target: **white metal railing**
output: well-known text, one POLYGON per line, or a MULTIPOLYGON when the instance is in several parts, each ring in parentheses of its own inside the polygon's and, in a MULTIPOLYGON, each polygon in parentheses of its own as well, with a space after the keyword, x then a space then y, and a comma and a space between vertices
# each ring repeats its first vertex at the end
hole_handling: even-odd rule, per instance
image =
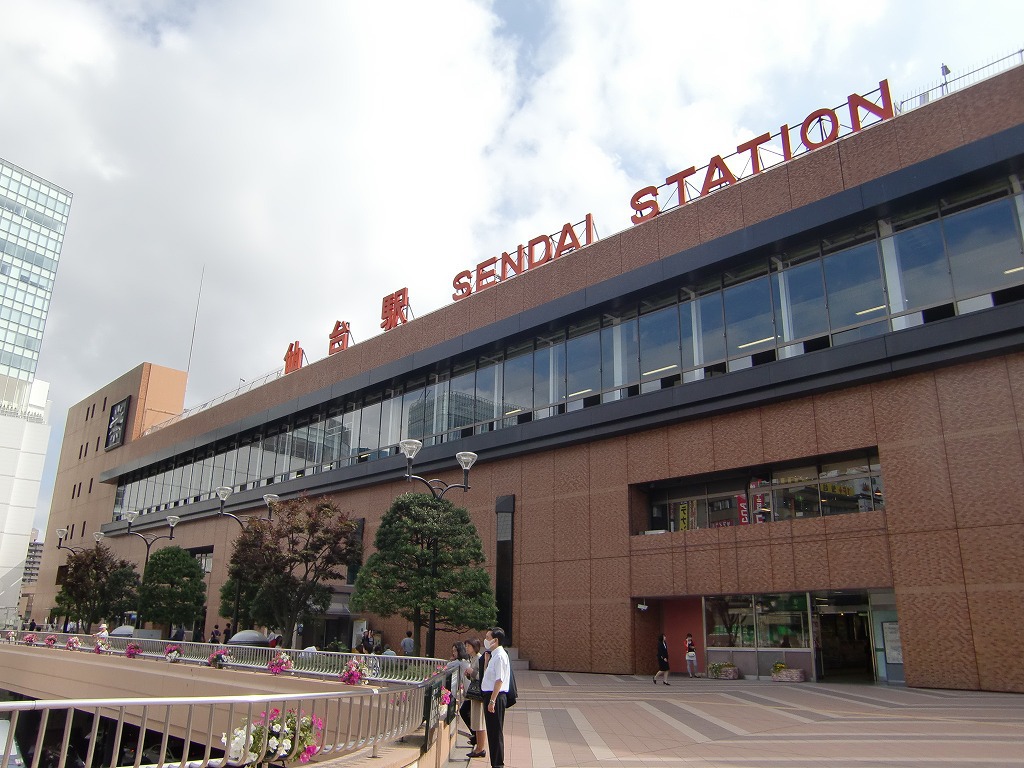
MULTIPOLYGON (((354 660, 365 665, 369 671, 369 680, 392 683, 410 682, 418 684, 444 669, 444 663, 434 658, 357 654, 237 645, 186 642, 116 636, 105 640, 111 654, 124 655, 127 645, 131 642, 140 648, 142 658, 164 660, 167 646, 176 645, 179 649, 178 663, 206 664, 211 654, 218 649, 227 649, 231 655, 225 667, 267 671, 270 661, 283 651, 288 655, 292 663, 292 671, 295 675, 320 678, 338 677, 350 660, 354 660)), ((65 649, 69 638, 76 637, 79 643, 78 652, 95 652, 95 638, 91 635, 19 631, 3 633, 2 639, 9 643, 24 645, 26 635, 34 635, 34 646, 45 646, 46 637, 54 637, 54 648, 65 649)))
MULTIPOLYGON (((398 740, 415 732, 423 724, 425 696, 450 674, 452 665, 430 658, 364 655, 168 641, 114 636, 105 640, 109 653, 123 655, 129 642, 139 646, 142 658, 163 660, 167 645, 178 645, 180 663, 206 663, 211 652, 226 647, 232 656, 226 666, 247 669, 267 669, 270 660, 283 650, 293 662, 293 676, 334 677, 354 658, 369 668, 369 685, 345 687, 345 691, 244 696, 54 700, 0 702, 0 720, 8 720, 7 742, 0 758, 0 768, 18 768, 20 757, 29 768, 81 768, 85 766, 177 768, 211 768, 300 759, 304 750, 308 760, 334 759, 363 749, 398 740), (283 718, 304 723, 308 739, 292 738, 287 744, 267 729, 267 725, 281 724, 283 718), (32 738, 15 749, 15 735, 28 712, 34 713, 23 728, 32 738)), ((0 638, 10 644, 26 645, 25 636, 35 635, 34 647, 46 647, 46 638, 52 636, 54 648, 64 649, 70 637, 78 638, 78 652, 95 653, 96 640, 90 636, 25 631, 4 633, 0 638)))

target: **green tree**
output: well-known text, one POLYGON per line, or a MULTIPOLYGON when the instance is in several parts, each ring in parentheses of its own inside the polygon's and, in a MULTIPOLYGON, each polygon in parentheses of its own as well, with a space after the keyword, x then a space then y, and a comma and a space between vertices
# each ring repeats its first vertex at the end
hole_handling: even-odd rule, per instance
POLYGON ((238 595, 238 619, 239 625, 236 630, 243 628, 253 628, 255 621, 250 609, 256 599, 260 589, 261 583, 245 579, 237 581, 233 578, 229 578, 220 588, 220 605, 219 616, 234 621, 234 613, 236 593, 236 583, 240 588, 238 595))
POLYGON ((135 608, 138 598, 137 592, 139 580, 134 564, 126 560, 115 557, 108 547, 98 543, 93 547, 68 555, 64 580, 55 601, 65 615, 85 626, 85 631, 91 630, 91 625, 101 619, 119 620, 122 615, 135 608))
MULTIPOLYGON (((414 624, 415 653, 419 653, 420 630, 434 611, 436 626, 458 632, 481 630, 493 625, 496 619, 496 605, 488 574, 482 566, 484 559, 481 541, 467 511, 444 499, 436 499, 429 494, 409 493, 398 497, 383 517, 374 542, 375 550, 359 573, 352 600, 354 609, 387 617, 397 614, 414 624)), ((435 636, 428 632, 426 654, 433 657, 435 636)))
MULTIPOLYGON (((326 612, 332 593, 327 583, 346 579, 347 568, 360 563, 362 551, 358 524, 350 519, 334 502, 324 497, 315 498, 301 497, 275 503, 273 520, 251 519, 236 540, 229 568, 230 578, 248 586, 241 590, 240 614, 280 631, 290 639, 299 620, 308 621, 326 612)), ((222 590, 220 614, 224 615, 226 593, 222 590)), ((235 599, 232 588, 231 609, 235 599)))
POLYGON ((140 592, 140 612, 147 620, 157 624, 192 624, 204 606, 206 594, 205 575, 201 565, 192 554, 177 546, 170 546, 159 550, 150 557, 145 571, 140 592))

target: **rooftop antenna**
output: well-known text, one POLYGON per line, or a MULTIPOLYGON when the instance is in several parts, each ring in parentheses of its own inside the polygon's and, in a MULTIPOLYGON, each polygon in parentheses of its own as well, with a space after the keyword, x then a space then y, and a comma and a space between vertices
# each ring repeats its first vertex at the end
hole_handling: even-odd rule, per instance
POLYGON ((189 374, 194 345, 200 305, 202 288, 205 274, 205 263, 202 269, 197 298, 197 302, 190 345, 186 370, 186 389, 189 374))

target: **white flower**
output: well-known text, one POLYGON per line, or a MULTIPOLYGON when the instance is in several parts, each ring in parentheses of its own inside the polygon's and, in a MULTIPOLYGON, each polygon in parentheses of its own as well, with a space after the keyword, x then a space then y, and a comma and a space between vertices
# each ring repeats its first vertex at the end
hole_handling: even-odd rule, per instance
POLYGON ((287 754, 291 749, 292 743, 290 739, 286 738, 280 742, 281 746, 281 752, 278 754, 282 755, 287 754))
POLYGON ((281 731, 281 727, 280 723, 276 722, 274 722, 271 729, 274 733, 280 733, 281 731))

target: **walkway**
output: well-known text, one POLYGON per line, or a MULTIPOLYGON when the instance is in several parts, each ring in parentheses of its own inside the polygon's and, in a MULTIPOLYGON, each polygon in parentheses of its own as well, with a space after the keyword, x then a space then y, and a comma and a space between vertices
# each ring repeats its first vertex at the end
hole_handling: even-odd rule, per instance
MULTIPOLYGON (((675 766, 773 768, 824 766, 828 768, 889 768, 902 765, 987 767, 1024 766, 1024 695, 917 689, 872 685, 724 681, 673 677, 671 686, 655 685, 646 677, 528 671, 516 673, 520 699, 506 714, 506 768, 671 768, 675 766)), ((451 763, 469 763, 469 768, 490 768, 488 759, 464 760, 466 739, 461 733, 451 763)))

